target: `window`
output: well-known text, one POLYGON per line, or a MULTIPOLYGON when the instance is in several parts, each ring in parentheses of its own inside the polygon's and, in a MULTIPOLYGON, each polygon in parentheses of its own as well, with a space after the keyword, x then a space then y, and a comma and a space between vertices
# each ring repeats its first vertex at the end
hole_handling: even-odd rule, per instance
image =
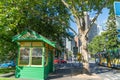
POLYGON ((42 52, 43 54, 42 50, 43 48, 42 47, 43 45, 44 47, 43 42, 20 42, 20 47, 21 45, 20 51, 19 58, 18 62, 19 60, 18 64, 21 65, 29 65, 27 66, 36 65, 42 65, 42 52))
POLYGON ((36 47, 32 49, 32 65, 42 65, 42 48, 38 48, 36 47))
POLYGON ((20 48, 20 56, 19 65, 28 65, 29 63, 29 59, 30 49, 28 48, 20 48))
POLYGON ((43 54, 42 50, 43 52, 42 47, 21 47, 20 50, 19 59, 19 63, 18 61, 19 65, 29 65, 27 66, 34 65, 42 65, 42 52, 43 54))

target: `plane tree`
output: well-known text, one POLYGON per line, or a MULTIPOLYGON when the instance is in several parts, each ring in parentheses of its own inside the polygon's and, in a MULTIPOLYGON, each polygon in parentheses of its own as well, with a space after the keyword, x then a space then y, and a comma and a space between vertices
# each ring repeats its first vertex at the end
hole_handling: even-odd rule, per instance
POLYGON ((94 22, 95 22, 99 15, 100 14, 102 13, 102 9, 106 7, 111 8, 113 7, 113 4, 114 0, 61 0, 62 2, 70 12, 71 14, 72 17, 73 15, 73 19, 72 21, 76 23, 76 27, 78 28, 78 34, 79 34, 78 36, 81 42, 82 43, 80 49, 81 47, 81 52, 83 56, 84 60, 83 61, 83 73, 90 73, 89 67, 88 56, 88 49, 87 45, 88 37, 88 33, 90 30, 94 22), (95 14, 92 18, 89 25, 88 26, 85 20, 86 13, 88 13, 93 12, 94 10, 95 14))
POLYGON ((74 19, 73 20, 77 25, 79 32, 78 30, 79 35, 79 39, 80 39, 82 43, 81 47, 84 58, 83 67, 84 67, 83 72, 87 73, 90 72, 89 67, 88 59, 87 40, 87 35, 90 29, 100 13, 101 13, 102 9, 107 6, 110 8, 113 3, 114 0, 73 0, 50 0, 2 0, 4 1, 0 1, 0 36, 1 41, 4 40, 1 43, 2 46, 0 46, 1 47, 4 45, 5 47, 7 46, 11 47, 12 49, 8 50, 6 47, 7 51, 8 52, 3 52, 6 50, 2 50, 6 48, 1 48, 1 49, 0 55, 1 54, 5 53, 6 54, 10 53, 16 46, 11 42, 11 37, 19 33, 25 29, 30 29, 34 30, 40 34, 52 40, 56 41, 60 43, 61 41, 61 36, 68 36, 67 32, 66 34, 66 29, 70 28, 71 30, 73 29, 69 27, 69 21, 72 14, 73 18, 70 20, 74 19), (84 17, 86 12, 92 12, 90 11, 95 11, 96 13, 95 15, 92 19, 90 23, 90 25, 86 25, 86 23, 84 17), (4 43, 8 42, 9 40, 10 42, 10 44, 5 45, 4 43), (49 32, 49 36, 48 34, 49 32))

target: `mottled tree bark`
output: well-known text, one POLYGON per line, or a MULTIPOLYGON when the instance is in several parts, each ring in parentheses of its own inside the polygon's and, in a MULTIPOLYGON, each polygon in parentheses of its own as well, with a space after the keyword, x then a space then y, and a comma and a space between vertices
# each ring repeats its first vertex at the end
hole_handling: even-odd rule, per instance
POLYGON ((81 46, 81 50, 83 58, 83 71, 82 72, 86 74, 89 74, 90 73, 89 64, 88 56, 87 43, 87 39, 85 35, 83 34, 80 39, 82 44, 81 46))
MULTIPOLYGON (((75 22, 78 28, 78 32, 79 38, 82 44, 81 47, 81 51, 83 58, 83 73, 90 73, 89 66, 88 58, 87 43, 87 37, 88 33, 90 30, 93 24, 98 17, 102 10, 108 2, 109 0, 104 1, 103 5, 99 8, 96 14, 92 20, 91 20, 89 25, 86 24, 85 19, 86 14, 83 12, 87 12, 85 11, 78 12, 80 11, 77 9, 76 8, 75 0, 73 0, 71 1, 72 5, 68 4, 66 0, 61 0, 62 2, 66 7, 67 8, 69 9, 74 18, 74 22, 75 22)), ((84 7, 83 5, 81 8, 84 7)))

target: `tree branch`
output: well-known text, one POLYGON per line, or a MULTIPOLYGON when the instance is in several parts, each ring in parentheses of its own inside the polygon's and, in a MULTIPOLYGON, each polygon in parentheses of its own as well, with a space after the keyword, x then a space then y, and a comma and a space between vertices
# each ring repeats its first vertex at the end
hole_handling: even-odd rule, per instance
POLYGON ((61 0, 64 5, 69 9, 70 9, 70 6, 63 0, 61 0))
POLYGON ((77 35, 76 31, 72 28, 69 26, 68 28, 74 32, 75 34, 76 35, 77 35))
MULTIPOLYGON (((75 6, 72 7, 63 0, 61 0, 64 5, 68 8, 74 17, 74 18, 79 19, 79 16, 77 16, 77 9, 76 11, 75 6)), ((74 0, 72 0, 72 1, 74 5, 74 0)))

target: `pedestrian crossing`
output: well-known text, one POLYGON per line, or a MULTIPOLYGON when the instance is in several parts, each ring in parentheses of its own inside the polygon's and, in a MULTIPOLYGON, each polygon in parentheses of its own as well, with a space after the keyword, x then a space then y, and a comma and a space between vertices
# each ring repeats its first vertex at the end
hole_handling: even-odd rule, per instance
POLYGON ((120 80, 120 73, 116 74, 111 74, 107 73, 109 74, 105 73, 107 74, 103 73, 105 74, 101 74, 101 76, 103 79, 104 80, 120 80))
POLYGON ((99 66, 95 66, 94 69, 90 69, 94 71, 91 72, 94 72, 99 75, 102 79, 103 80, 120 80, 120 71, 118 70, 106 67, 99 66))

